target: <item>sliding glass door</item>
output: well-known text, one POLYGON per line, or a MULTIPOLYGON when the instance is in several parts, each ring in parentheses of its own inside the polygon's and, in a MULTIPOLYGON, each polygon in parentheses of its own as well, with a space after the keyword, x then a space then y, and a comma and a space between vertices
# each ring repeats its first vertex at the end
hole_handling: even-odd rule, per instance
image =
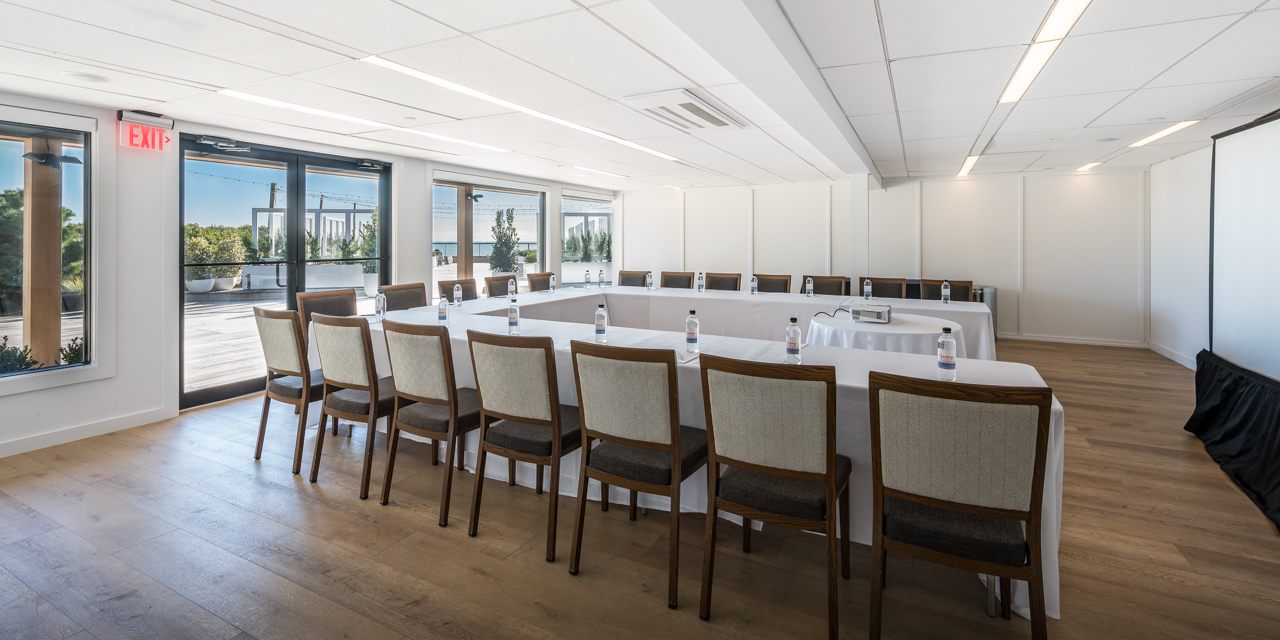
POLYGON ((499 275, 510 275, 516 278, 520 290, 527 290, 528 274, 545 271, 546 263, 543 247, 543 227, 545 196, 540 192, 452 183, 437 182, 433 186, 433 296, 439 297, 438 282, 459 279, 476 279, 478 294, 484 295, 484 278, 499 275))

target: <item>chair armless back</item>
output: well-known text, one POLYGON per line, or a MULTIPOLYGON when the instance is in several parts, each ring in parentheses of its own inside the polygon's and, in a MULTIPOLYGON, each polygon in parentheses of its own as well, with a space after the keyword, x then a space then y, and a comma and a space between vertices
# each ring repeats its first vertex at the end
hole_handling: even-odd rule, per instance
POLYGON ((326 383, 347 388, 369 389, 377 379, 373 370, 374 364, 372 360, 370 333, 367 319, 362 317, 336 317, 315 313, 312 319, 324 377, 326 383))
POLYGON ((388 351, 389 362, 398 392, 414 399, 452 403, 454 399, 451 353, 448 328, 440 326, 407 324, 384 320, 382 324, 388 351))
POLYGON ((571 347, 580 406, 583 416, 582 426, 590 436, 670 446, 678 436, 679 414, 675 354, 671 349, 640 349, 601 345, 572 341, 571 347))
POLYGON ((619 271, 617 277, 619 286, 638 287, 645 287, 645 277, 651 272, 643 271, 619 271))
POLYGON ((425 283, 410 283, 412 284, 390 285, 380 287, 386 298, 386 311, 406 310, 413 308, 429 306, 430 302, 428 297, 425 283))
POLYGON ((303 376, 307 370, 305 341, 302 333, 300 317, 296 311, 281 311, 268 310, 255 307, 253 311, 261 342, 267 367, 272 372, 290 376, 303 376))
POLYGON ((548 272, 528 274, 527 278, 529 285, 530 292, 547 291, 550 289, 550 279, 554 272, 548 272))
MULTIPOLYGON (((951 301, 970 301, 972 296, 972 291, 973 285, 972 281, 948 281, 951 288, 951 301)), ((925 280, 921 279, 921 299, 926 300, 941 300, 941 290, 942 280, 925 280)))
POLYGON ((814 293, 818 295, 845 295, 845 278, 842 276, 810 276, 806 275, 801 281, 801 292, 804 292, 805 283, 809 277, 814 280, 814 293))
POLYGON ((514 276, 495 276, 484 278, 487 292, 487 297, 491 298, 496 297, 502 297, 508 295, 508 282, 510 278, 514 278, 514 276))
POLYGON ((776 275, 754 274, 758 282, 758 291, 768 293, 790 293, 791 275, 776 275))
POLYGON ((461 284, 462 288, 462 301, 473 300, 477 299, 476 287, 476 283, 474 279, 464 279, 460 280, 438 281, 438 285, 440 293, 440 297, 446 298, 449 302, 457 302, 453 298, 453 289, 455 284, 461 284))
POLYGON ((547 423, 554 422, 559 401, 550 394, 556 382, 552 340, 546 337, 501 336, 469 330, 468 335, 477 387, 482 409, 486 412, 521 420, 529 420, 547 423))
POLYGON ((661 272, 660 288, 693 289, 695 274, 692 272, 661 272))
POLYGON ((740 290, 741 280, 741 274, 719 273, 705 273, 706 281, 705 285, 708 290, 715 290, 736 291, 740 290))
POLYGON ((353 288, 344 290, 298 293, 296 297, 299 311, 303 318, 304 326, 309 325, 312 320, 313 314, 321 314, 340 317, 357 315, 356 292, 353 288))

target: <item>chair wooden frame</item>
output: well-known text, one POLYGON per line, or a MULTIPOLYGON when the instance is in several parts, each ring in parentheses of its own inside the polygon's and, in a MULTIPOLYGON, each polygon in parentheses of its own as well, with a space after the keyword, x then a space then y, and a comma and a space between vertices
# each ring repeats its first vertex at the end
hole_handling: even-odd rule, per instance
POLYGON ((516 336, 500 335, 468 330, 468 344, 474 372, 475 370, 474 343, 478 342, 499 347, 529 348, 542 349, 545 354, 548 379, 548 389, 551 419, 547 420, 513 416, 486 410, 483 399, 483 389, 477 378, 477 393, 480 399, 481 415, 475 486, 468 535, 475 538, 477 532, 487 455, 491 453, 508 459, 508 485, 515 485, 515 462, 520 461, 535 464, 537 474, 535 493, 542 494, 543 466, 550 466, 550 476, 546 560, 551 563, 555 559, 560 471, 561 457, 580 448, 581 442, 562 450, 559 395, 553 341, 547 336, 516 336), (490 423, 503 420, 550 427, 552 431, 551 456, 539 456, 524 453, 487 443, 486 438, 490 423))
POLYGON ((707 285, 707 290, 714 290, 737 291, 741 291, 742 273, 716 273, 708 272, 704 274, 707 285), (735 286, 731 289, 714 289, 710 287, 710 281, 712 277, 725 278, 735 278, 735 286))
POLYGON ((363 468, 360 492, 360 499, 367 499, 370 480, 377 419, 391 415, 390 411, 381 411, 379 399, 379 382, 371 344, 371 334, 367 319, 362 317, 339 317, 316 314, 312 321, 332 326, 361 328, 369 385, 355 385, 332 382, 325 376, 318 433, 314 450, 310 482, 317 482, 324 439, 324 424, 327 417, 333 417, 335 433, 338 419, 354 422, 365 422, 367 426, 363 468), (329 393, 343 389, 367 391, 370 397, 369 414, 365 415, 337 411, 326 406, 329 393))
POLYGON ((635 286, 633 285, 623 285, 621 284, 623 276, 639 276, 643 277, 651 273, 651 271, 629 270, 619 270, 615 276, 618 286, 635 286))
POLYGON ((630 490, 630 520, 636 520, 637 492, 669 496, 671 501, 669 544, 669 569, 668 608, 676 609, 678 600, 679 528, 681 483, 705 465, 705 460, 687 471, 683 470, 680 449, 680 420, 677 370, 674 351, 667 349, 643 349, 601 345, 572 340, 570 344, 581 421, 582 437, 582 448, 570 573, 578 575, 585 515, 588 479, 596 479, 601 483, 602 509, 607 510, 609 484, 630 490), (666 445, 630 439, 596 432, 589 429, 585 411, 578 362, 578 354, 606 359, 664 364, 667 368, 671 433, 671 444, 666 445), (589 468, 592 439, 633 447, 669 452, 671 459, 672 481, 670 485, 660 485, 630 479, 589 468))
POLYGON ((298 310, 303 322, 304 329, 309 326, 313 312, 306 311, 306 301, 318 298, 339 297, 349 297, 351 301, 351 309, 356 309, 356 299, 357 297, 355 289, 345 289, 343 290, 317 291, 315 292, 301 292, 296 294, 296 298, 298 310))
MULTIPOLYGON (((447 526, 449 512, 455 457, 457 470, 463 469, 462 450, 459 446, 467 433, 479 428, 479 424, 463 427, 458 426, 458 400, 449 332, 447 327, 430 325, 409 324, 383 320, 384 339, 387 333, 394 332, 418 336, 434 337, 440 340, 442 357, 446 372, 446 386, 450 395, 447 400, 433 399, 407 393, 397 389, 389 426, 390 447, 380 504, 388 504, 396 455, 401 430, 431 440, 431 465, 438 465, 440 440, 446 443, 446 467, 441 496, 439 526, 447 526), (447 432, 443 434, 420 428, 400 422, 398 417, 400 408, 415 403, 422 403, 447 406, 449 410, 449 426, 447 432)), ((396 373, 392 364, 392 379, 396 373)))
POLYGON ((453 303, 458 302, 452 299, 452 291, 455 284, 464 284, 463 301, 469 300, 473 300, 478 298, 478 290, 475 289, 476 281, 473 277, 466 279, 439 281, 437 283, 439 291, 441 297, 446 299, 453 303), (465 285, 470 284, 477 296, 477 298, 466 298, 465 285))
POLYGON ((758 285, 762 284, 766 281, 779 281, 784 282, 785 289, 784 293, 789 293, 791 286, 791 275, 786 275, 753 274, 757 279, 758 285))
MULTIPOLYGON (((505 297, 509 294, 506 291, 508 281, 517 277, 513 275, 504 275, 500 276, 484 277, 487 298, 501 297, 505 297), (495 294, 494 283, 500 283, 505 293, 495 294)), ((511 295, 518 295, 519 284, 517 278, 516 287, 517 291, 511 293, 511 295)))
POLYGON ((813 278, 815 285, 815 295, 848 295, 846 288, 846 276, 828 276, 806 275, 801 278, 800 293, 804 293, 805 283, 809 278, 813 278), (817 294, 816 291, 820 282, 826 283, 839 282, 842 294, 817 294))
POLYGON ((895 296, 875 296, 896 299, 905 299, 906 293, 906 278, 873 278, 864 276, 857 281, 853 295, 862 296, 862 287, 865 280, 871 280, 873 287, 873 296, 874 294, 875 285, 879 284, 896 285, 899 287, 899 295, 895 296))
POLYGON ((313 398, 306 335, 303 329, 300 315, 297 311, 279 310, 271 310, 254 307, 254 316, 275 320, 286 319, 292 321, 296 343, 299 348, 299 361, 302 369, 300 373, 290 372, 268 366, 267 381, 264 393, 264 401, 254 457, 255 461, 261 458, 270 404, 272 400, 292 405, 299 416, 292 473, 299 474, 300 470, 307 423, 309 404, 322 399, 323 395, 313 398), (288 376, 298 376, 302 378, 302 398, 294 398, 272 393, 270 384, 273 379, 288 376))
POLYGON ((708 496, 701 599, 699 617, 704 620, 709 620, 718 511, 733 513, 743 518, 743 552, 750 552, 751 521, 756 520, 802 530, 823 533, 827 536, 828 563, 827 567, 829 638, 835 640, 838 636, 838 619, 839 597, 836 573, 837 553, 837 516, 840 536, 841 575, 846 579, 850 577, 850 514, 849 479, 842 485, 837 484, 836 467, 836 375, 834 366, 790 365, 745 361, 704 354, 700 358, 700 366, 708 444, 708 496), (707 373, 712 370, 747 376, 787 380, 823 382, 827 386, 826 473, 810 473, 763 466, 716 455, 713 417, 707 373), (720 464, 769 475, 824 483, 826 488, 826 520, 811 520, 763 511, 728 501, 719 497, 720 464))
POLYGON ((546 291, 550 289, 549 278, 554 276, 554 272, 550 271, 544 272, 526 274, 526 277, 529 284, 529 292, 546 291), (547 287, 544 288, 540 288, 535 285, 535 279, 547 279, 547 287))
POLYGON ((670 287, 666 286, 666 281, 668 276, 677 277, 688 277, 690 283, 687 288, 693 290, 695 287, 696 272, 670 272, 662 271, 659 283, 659 288, 670 288, 679 289, 685 287, 670 287))
POLYGON ((926 380, 871 371, 869 377, 869 385, 873 479, 873 519, 870 633, 871 640, 881 638, 882 594, 886 581, 886 556, 889 551, 930 562, 977 573, 1000 577, 1002 617, 1010 619, 1011 579, 1027 581, 1030 591, 1032 637, 1037 640, 1045 640, 1047 636, 1041 550, 1041 518, 1044 478, 1053 394, 1050 388, 990 386, 926 380), (1028 512, 956 503, 884 487, 881 462, 880 407, 879 397, 881 389, 926 397, 984 403, 1030 405, 1039 407, 1030 505, 1028 512), (974 560, 892 540, 883 535, 883 503, 885 496, 963 513, 1015 520, 1023 523, 1029 552, 1029 562, 1024 568, 991 562, 974 560))
MULTIPOLYGON (((381 285, 380 290, 385 294, 392 292, 411 291, 416 290, 421 292, 423 301, 423 305, 417 305, 420 307, 430 306, 431 300, 425 283, 419 282, 417 283, 411 283, 395 285, 381 285)), ((393 310, 388 307, 388 311, 393 310)))
MULTIPOLYGON (((958 299, 953 295, 951 301, 971 301, 973 296, 973 281, 947 280, 953 290, 957 287, 967 287, 970 295, 964 298, 958 299)), ((934 299, 924 297, 924 286, 929 285, 941 287, 943 280, 921 279, 921 299, 934 299)))

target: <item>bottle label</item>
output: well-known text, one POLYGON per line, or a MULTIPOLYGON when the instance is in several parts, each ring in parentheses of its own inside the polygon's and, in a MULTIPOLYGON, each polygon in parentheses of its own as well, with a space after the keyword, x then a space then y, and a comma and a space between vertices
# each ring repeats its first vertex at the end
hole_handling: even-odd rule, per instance
POLYGON ((758 292, 758 288, 756 286, 752 286, 750 290, 750 291, 752 294, 756 294, 758 292))
POLYGON ((698 341, 698 334, 695 332, 686 332, 686 344, 696 344, 698 341))
POLYGON ((786 346, 786 353, 789 355, 799 355, 801 349, 800 347, 799 340, 795 338, 788 338, 786 346))
POLYGON ((946 370, 956 370, 956 358, 952 356, 939 355, 938 365, 939 369, 946 370))
POLYGON ((444 308, 440 308, 438 314, 438 320, 443 322, 443 321, 447 320, 447 310, 444 308))
POLYGON ((604 335, 606 332, 606 323, 597 322, 595 325, 595 331, 596 335, 604 335))
POLYGON ((519 320, 519 315, 517 310, 511 309, 508 313, 508 323, 510 327, 518 326, 519 320))

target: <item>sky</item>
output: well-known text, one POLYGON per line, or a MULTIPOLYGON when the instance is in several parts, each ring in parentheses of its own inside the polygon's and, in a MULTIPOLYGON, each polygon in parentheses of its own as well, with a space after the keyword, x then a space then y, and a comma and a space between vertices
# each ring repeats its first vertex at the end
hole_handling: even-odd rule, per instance
MULTIPOLYGON (((185 222, 209 225, 239 226, 251 223, 252 208, 267 208, 270 204, 271 182, 278 185, 276 207, 284 209, 287 203, 286 182, 286 169, 238 165, 187 159, 185 163, 185 222)), ((377 201, 379 180, 308 172, 306 176, 306 208, 320 208, 322 195, 324 209, 374 209, 377 201)), ((369 216, 359 216, 364 222, 369 216)))
MULTIPOLYGON (((24 151, 23 143, 11 140, 0 140, 0 191, 23 188, 26 159, 21 158, 24 151)), ((84 208, 83 197, 84 165, 64 164, 63 169, 63 206, 75 213, 69 222, 82 222, 81 214, 84 208)), ((70 147, 63 150, 62 154, 84 159, 83 148, 74 148, 70 147)), ((38 153, 44 150, 37 146, 38 153)))

